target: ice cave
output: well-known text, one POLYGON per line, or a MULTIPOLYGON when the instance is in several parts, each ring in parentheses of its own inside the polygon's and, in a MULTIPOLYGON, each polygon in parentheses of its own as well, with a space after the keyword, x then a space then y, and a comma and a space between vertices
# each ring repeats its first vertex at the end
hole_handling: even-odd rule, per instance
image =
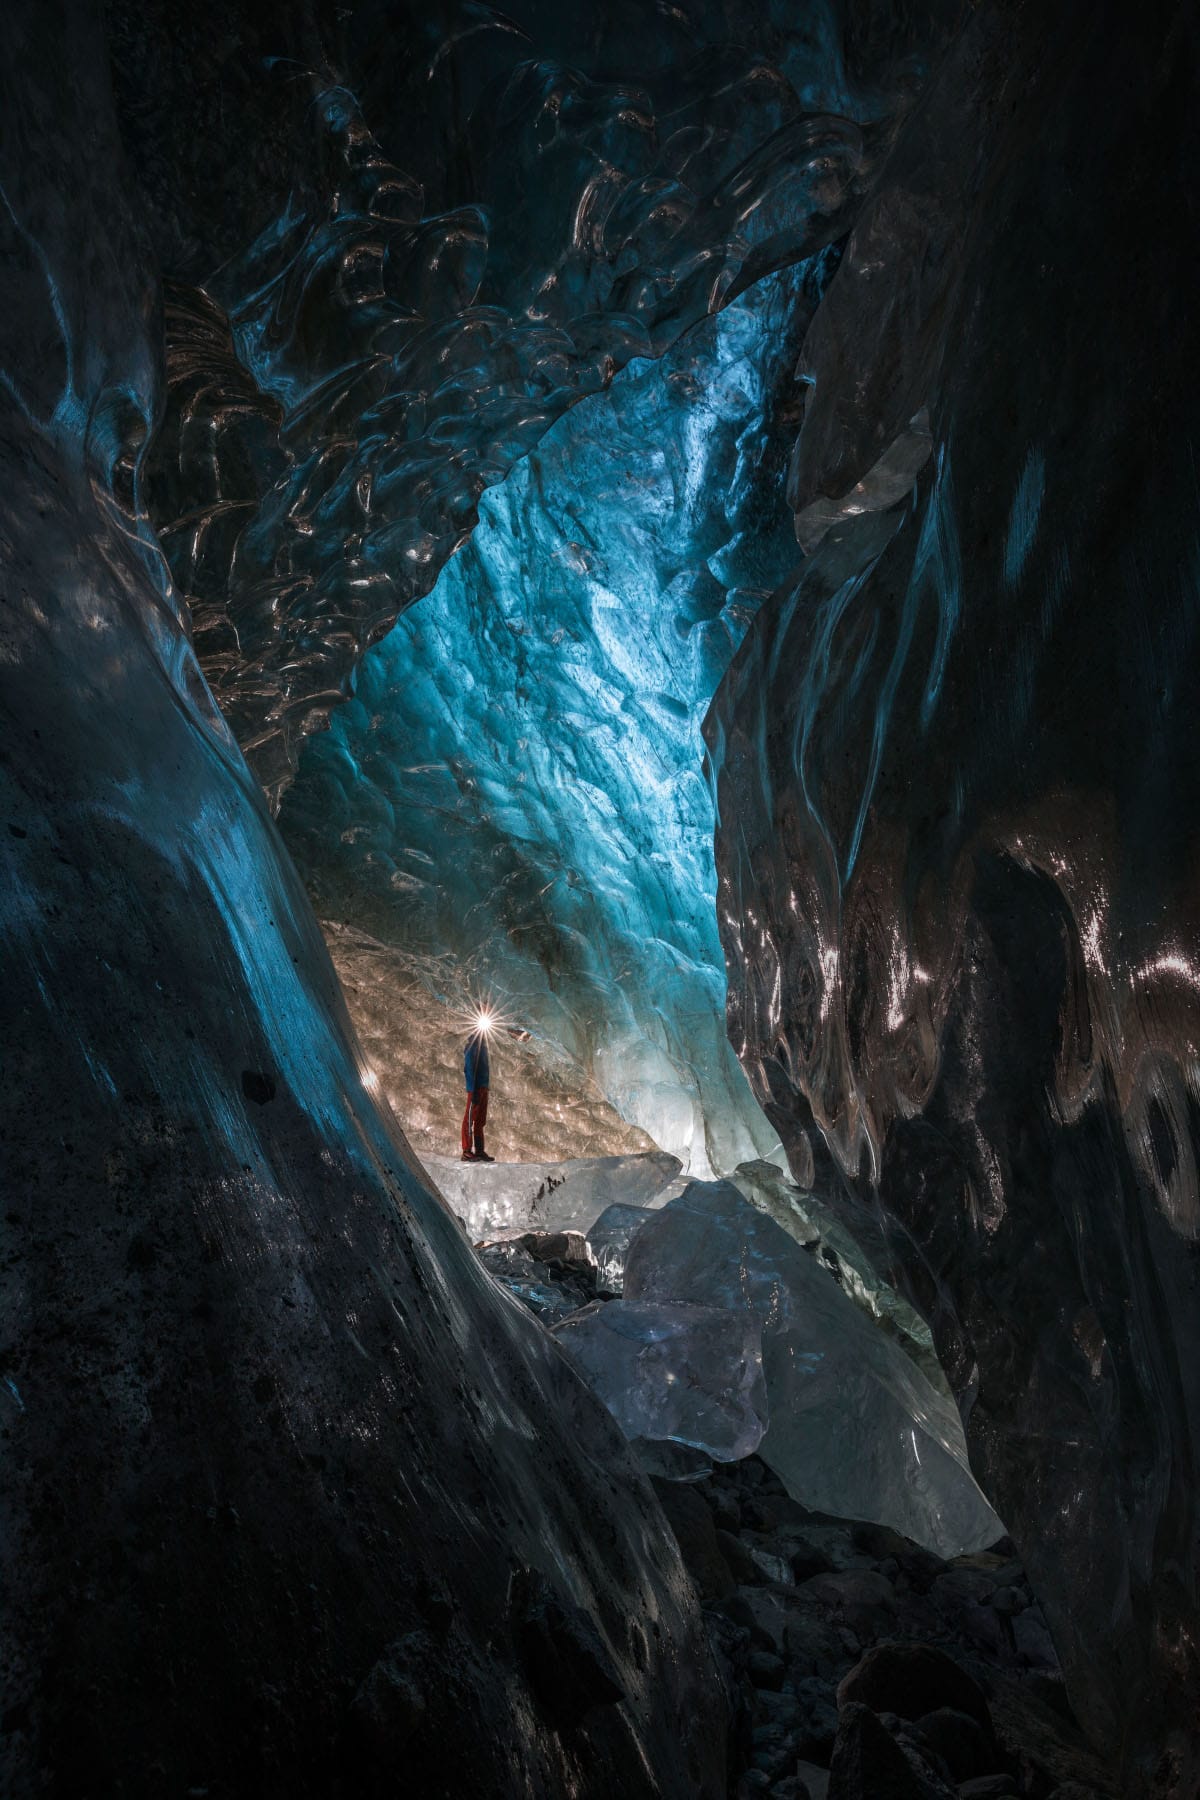
POLYGON ((1200 337, 1187 263, 1200 190, 1200 14, 1177 0, 589 0, 7 0, 0 14, 0 905, 4 1078, 0 1088, 0 1796, 23 1800, 1200 1800, 1200 506, 1195 439, 1200 337))

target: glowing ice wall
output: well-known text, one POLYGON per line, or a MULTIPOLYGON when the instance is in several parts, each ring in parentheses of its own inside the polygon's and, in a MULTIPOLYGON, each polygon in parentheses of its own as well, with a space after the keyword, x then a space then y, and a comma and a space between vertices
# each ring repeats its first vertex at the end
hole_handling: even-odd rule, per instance
MULTIPOLYGON (((796 557, 782 492, 796 332, 833 263, 765 281, 657 362, 641 360, 557 425, 534 454, 482 500, 480 525, 436 586, 360 665, 356 696, 308 746, 280 823, 322 911, 427 960, 434 983, 448 954, 461 992, 485 990, 603 1092, 620 1113, 703 1174, 770 1151, 775 1143, 725 1035, 725 974, 716 921, 712 794, 704 773, 700 719, 754 612, 796 557)), ((536 1116, 524 1154, 539 1154, 536 1116)))

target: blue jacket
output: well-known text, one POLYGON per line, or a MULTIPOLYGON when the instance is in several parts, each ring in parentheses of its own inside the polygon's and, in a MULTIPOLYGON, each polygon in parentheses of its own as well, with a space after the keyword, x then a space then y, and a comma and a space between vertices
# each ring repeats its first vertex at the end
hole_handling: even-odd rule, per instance
POLYGON ((489 1086, 489 1059, 486 1035, 478 1031, 468 1040, 464 1055, 464 1071, 466 1090, 470 1092, 489 1086))

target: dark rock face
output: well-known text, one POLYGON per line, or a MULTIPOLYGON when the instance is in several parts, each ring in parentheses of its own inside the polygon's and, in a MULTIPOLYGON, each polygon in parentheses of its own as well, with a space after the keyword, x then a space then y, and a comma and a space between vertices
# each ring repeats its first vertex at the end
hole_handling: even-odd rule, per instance
POLYGON ((203 685, 139 499, 141 445, 157 404, 151 264, 128 202, 105 89, 105 48, 88 9, 51 3, 7 8, 0 70, 5 214, 0 337, 0 549, 3 1021, 4 1260, 0 1301, 4 1713, 0 1784, 5 1796, 356 1795, 409 1791, 427 1796, 721 1793, 724 1713, 693 1595, 655 1501, 615 1430, 535 1323, 498 1297, 456 1222, 424 1184, 393 1121, 372 1105, 320 933, 258 789, 203 685))
POLYGON ((1197 1128, 1193 1047, 1200 1028, 1195 853, 1198 806, 1195 521, 1187 405, 1198 367, 1195 315, 1181 288, 1179 213, 1161 186, 1148 121, 1184 192, 1198 179, 1195 21, 1189 9, 1155 5, 1137 15, 1073 6, 975 16, 901 137, 849 243, 803 352, 815 387, 793 465, 792 501, 810 554, 797 584, 759 615, 708 722, 720 775, 719 904, 730 977, 730 1033, 801 1178, 812 1172, 928 1317, 965 1413, 976 1472, 1026 1557, 1087 1728, 1118 1758, 1128 1793, 1192 1794, 1198 1778, 1197 1552, 1197 1128), (876 466, 925 416, 930 452, 911 498, 892 506, 876 466))

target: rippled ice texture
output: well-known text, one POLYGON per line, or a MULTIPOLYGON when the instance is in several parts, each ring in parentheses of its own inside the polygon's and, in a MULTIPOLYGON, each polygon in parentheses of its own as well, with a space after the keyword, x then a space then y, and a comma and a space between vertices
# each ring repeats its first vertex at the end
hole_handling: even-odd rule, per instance
MULTIPOLYGON (((424 962, 446 999, 496 992, 510 1016, 602 1092, 618 1113, 702 1175, 772 1152, 776 1145, 725 1036, 725 971, 716 924, 712 797, 703 772, 699 719, 750 619, 796 555, 782 498, 783 458, 769 427, 789 362, 798 295, 822 281, 821 265, 763 283, 657 363, 643 360, 560 422, 531 457, 480 502, 481 525, 429 594, 360 665, 356 698, 336 713, 329 734, 310 740, 280 823, 321 910, 424 962)), ((401 1042, 414 1027, 408 1007, 397 1004, 393 1018, 375 1016, 373 1034, 401 1042)), ((535 1115, 517 1155, 545 1159, 535 1115)), ((420 1088, 408 1083, 404 1104, 420 1112, 420 1088)), ((419 1053, 435 1056, 423 1029, 419 1053)), ((443 1029, 463 1030, 451 1011, 443 1029)))
MULTIPOLYGON (((209 256, 202 289, 172 285, 166 310, 171 395, 152 503, 176 577, 191 606, 202 663, 239 740, 273 799, 288 785, 300 744, 347 692, 358 657, 422 594, 475 526, 480 494, 504 478, 562 413, 635 358, 660 354, 690 326, 766 273, 799 261, 842 236, 871 162, 857 118, 899 96, 850 99, 835 25, 826 8, 765 34, 755 5, 602 16, 590 9, 517 5, 511 18, 469 3, 414 18, 408 43, 399 14, 340 7, 329 24, 333 67, 302 31, 293 57, 272 58, 279 120, 297 154, 263 170, 275 202, 235 212, 255 234, 232 238, 224 207, 208 223, 209 256)), ((116 63, 120 81, 145 58, 144 31, 132 30, 116 63)), ((212 157, 193 185, 207 195, 212 157)))

